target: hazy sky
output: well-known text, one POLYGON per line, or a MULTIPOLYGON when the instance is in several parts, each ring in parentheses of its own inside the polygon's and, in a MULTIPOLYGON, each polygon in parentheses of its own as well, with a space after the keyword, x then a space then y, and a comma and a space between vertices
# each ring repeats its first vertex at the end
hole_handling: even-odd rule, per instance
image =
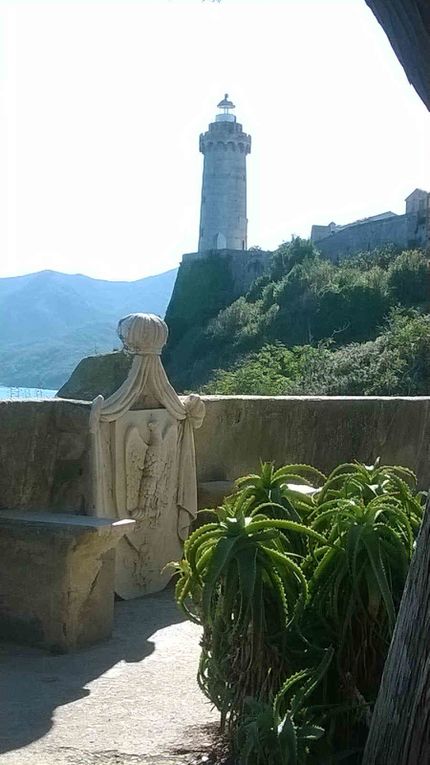
POLYGON ((383 32, 363 0, 260 0, 224 0, 214 3, 197 0, 28 0, 0 0, 0 276, 50 269, 111 279, 134 279, 175 267, 183 254, 197 247, 202 162, 197 139, 215 115, 217 103, 227 91, 237 106, 236 115, 254 142, 248 161, 248 244, 272 249, 294 233, 308 237, 312 223, 345 222, 391 209, 403 213, 405 196, 416 187, 430 188, 430 115, 408 82, 383 32))

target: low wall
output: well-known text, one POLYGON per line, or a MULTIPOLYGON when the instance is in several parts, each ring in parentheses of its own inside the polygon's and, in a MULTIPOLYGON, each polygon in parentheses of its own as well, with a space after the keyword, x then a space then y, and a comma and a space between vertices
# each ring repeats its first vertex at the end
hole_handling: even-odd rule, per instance
MULTIPOLYGON (((203 426, 195 432, 198 476, 199 482, 231 480, 257 469, 260 460, 272 460, 279 465, 291 462, 310 463, 327 473, 339 463, 355 459, 370 463, 379 455, 385 463, 406 465, 416 471, 421 489, 430 487, 430 398, 224 397, 204 397, 207 411, 203 426)), ((89 502, 90 475, 89 466, 89 404, 58 399, 41 401, 0 401, 0 509, 9 508, 85 513, 89 502)))
POLYGON ((53 399, 49 400, 0 401, 0 509, 16 509, 85 513, 89 494, 89 432, 88 427, 90 404, 53 399))
POLYGON ((196 432, 196 447, 199 481, 230 480, 257 469, 260 461, 273 460, 278 466, 290 462, 312 464, 327 473, 340 463, 356 459, 370 464, 378 455, 385 464, 397 464, 410 467, 417 472, 420 488, 430 487, 430 398, 330 397, 233 397, 211 396, 204 398, 206 405, 206 416, 202 428, 196 432))

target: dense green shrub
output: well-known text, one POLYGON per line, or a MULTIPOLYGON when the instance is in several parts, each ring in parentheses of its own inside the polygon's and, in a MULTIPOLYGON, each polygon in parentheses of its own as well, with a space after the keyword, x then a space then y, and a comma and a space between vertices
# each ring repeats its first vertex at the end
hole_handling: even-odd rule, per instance
POLYGON ((278 343, 264 346, 261 350, 246 357, 229 371, 218 371, 211 382, 203 388, 203 392, 225 395, 283 395, 292 394, 301 388, 303 378, 314 366, 318 367, 324 355, 330 355, 329 351, 308 346, 301 346, 288 348, 278 343))
POLYGON ((311 260, 318 256, 318 252, 314 245, 308 240, 301 239, 300 237, 293 237, 290 243, 282 243, 273 255, 270 274, 272 281, 277 281, 282 278, 293 268, 297 265, 302 263, 306 260, 311 260))
POLYGON ((203 625, 202 651, 198 676, 200 687, 220 711, 223 726, 228 725, 243 765, 316 762, 333 762, 332 757, 350 749, 352 759, 362 746, 371 706, 375 700, 423 509, 422 495, 416 493, 414 474, 406 468, 381 466, 378 461, 372 467, 356 463, 338 466, 328 478, 311 466, 292 465, 276 470, 270 463, 262 466, 261 473, 238 480, 238 491, 213 513, 214 521, 197 529, 184 544, 184 559, 178 566, 177 601, 189 618, 203 625), (313 748, 317 759, 309 759, 313 748))
POLYGON ((412 306, 430 301, 430 270, 428 260, 423 253, 416 251, 405 251, 399 255, 390 266, 388 270, 388 284, 390 289, 401 305, 408 306, 412 306))
POLYGON ((373 341, 350 344, 338 349, 330 345, 287 347, 279 343, 265 346, 260 350, 243 357, 228 371, 219 370, 204 388, 204 392, 222 394, 301 395, 430 395, 430 315, 410 312, 393 311, 384 332, 373 341))
MULTIPOLYGON (((392 247, 354 256, 335 263, 321 257, 312 242, 295 237, 291 242, 282 244, 274 254, 269 272, 255 280, 246 295, 232 302, 230 272, 213 256, 206 261, 194 263, 180 273, 167 318, 173 334, 165 356, 169 372, 180 389, 191 389, 208 382, 219 368, 230 369, 249 352, 257 352, 267 345, 281 344, 291 349, 297 346, 310 346, 317 348, 323 343, 334 351, 345 348, 345 353, 329 363, 354 366, 355 355, 366 358, 374 346, 356 347, 375 340, 392 312, 399 308, 414 308, 422 314, 428 312, 430 304, 430 273, 427 255, 419 251, 400 252, 392 247)), ((350 392, 368 392, 367 387, 378 388, 376 380, 368 384, 358 368, 356 379, 347 373, 348 384, 341 374, 340 388, 331 390, 331 372, 325 369, 325 356, 321 354, 320 391, 306 386, 310 381, 303 375, 303 393, 322 392, 326 388, 335 393, 350 392)), ((387 367, 380 389, 388 393, 400 386, 398 364, 408 367, 408 360, 397 360, 386 343, 378 339, 378 346, 384 343, 384 356, 387 367)), ((246 384, 246 393, 265 392, 263 383, 254 391, 246 384)), ((283 392, 276 380, 267 392, 283 392)), ((424 380, 414 373, 410 379, 422 387, 424 380)), ((255 376, 260 380, 266 375, 263 371, 255 376)), ((252 362, 256 373, 254 356, 252 362)))
POLYGON ((245 297, 248 302, 254 302, 257 300, 261 299, 264 289, 272 280, 270 274, 265 274, 255 279, 245 297))
POLYGON ((251 303, 246 301, 245 297, 240 297, 209 323, 207 330, 207 336, 208 342, 215 346, 224 346, 229 343, 233 343, 240 339, 242 348, 246 348, 248 344, 248 340, 252 339, 258 332, 259 309, 260 305, 259 302, 251 303))

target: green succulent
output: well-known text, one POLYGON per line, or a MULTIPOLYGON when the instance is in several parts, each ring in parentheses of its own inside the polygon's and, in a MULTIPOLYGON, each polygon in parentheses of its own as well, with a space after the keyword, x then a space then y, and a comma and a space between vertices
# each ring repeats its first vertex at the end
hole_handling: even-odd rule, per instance
POLYGON ((417 491, 414 473, 405 467, 381 465, 378 459, 372 466, 354 462, 340 465, 326 478, 319 470, 307 465, 289 465, 278 469, 271 463, 262 463, 260 472, 237 480, 237 491, 211 514, 213 521, 195 530, 184 544, 184 558, 177 566, 176 600, 188 617, 203 626, 198 681, 203 691, 220 711, 222 728, 226 725, 236 743, 241 765, 301 765, 306 762, 335 762, 340 748, 357 762, 372 704, 378 688, 416 538, 423 515, 423 495, 417 491), (312 759, 311 751, 318 751, 319 760, 312 759))

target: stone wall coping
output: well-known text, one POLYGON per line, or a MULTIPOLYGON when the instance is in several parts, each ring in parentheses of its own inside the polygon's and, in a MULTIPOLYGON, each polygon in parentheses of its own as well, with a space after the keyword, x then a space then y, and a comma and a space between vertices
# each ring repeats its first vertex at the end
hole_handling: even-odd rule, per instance
POLYGON ((28 526, 45 527, 52 531, 59 530, 78 534, 89 531, 101 535, 107 532, 116 531, 122 534, 131 531, 131 528, 135 525, 135 521, 130 519, 120 519, 98 518, 90 516, 76 515, 64 513, 56 513, 44 512, 11 510, 10 509, 0 511, 0 527, 17 527, 28 526))
POLYGON ((242 395, 201 395, 202 401, 290 401, 315 402, 338 401, 358 401, 363 402, 372 401, 426 401, 430 402, 430 396, 280 396, 242 395))
MULTIPOLYGON (((260 395, 219 395, 199 394, 202 401, 296 401, 301 402, 350 401, 422 401, 430 401, 430 396, 357 396, 289 395, 268 396, 260 395)), ((85 408, 90 408, 93 402, 85 400, 55 397, 57 398, 27 399, 1 399, 0 405, 5 404, 24 405, 29 403, 42 405, 47 404, 66 404, 78 405, 85 408)), ((182 400, 188 396, 180 394, 179 397, 182 400)))
MULTIPOLYGON (((34 399, 25 399, 25 401, 30 401, 30 400, 34 403, 41 402, 47 402, 52 403, 53 401, 57 401, 78 405, 85 407, 89 407, 92 405, 92 401, 79 399, 66 398, 60 397, 58 395, 54 398, 50 398, 34 399)), ((7 401, 16 401, 16 399, 10 399, 7 401)))
POLYGON ((4 398, 0 398, 0 405, 9 404, 13 404, 32 405, 40 403, 49 403, 51 404, 60 401, 62 402, 82 405, 85 407, 92 403, 87 400, 62 398, 56 395, 52 397, 23 398, 14 397, 4 398))
MULTIPOLYGON (((199 394, 201 399, 206 402, 227 401, 261 401, 259 402, 278 401, 317 402, 355 401, 364 402, 384 401, 382 402, 395 402, 404 401, 408 402, 419 401, 430 401, 430 396, 323 396, 325 395, 303 396, 297 395, 293 396, 283 395, 275 396, 253 395, 217 395, 199 394)), ((92 401, 56 397, 58 398, 32 399, 1 399, 0 404, 11 404, 23 406, 27 404, 51 405, 54 404, 60 405, 65 403, 86 408, 91 408, 92 401)), ((182 400, 188 396, 180 394, 179 397, 182 400)))

